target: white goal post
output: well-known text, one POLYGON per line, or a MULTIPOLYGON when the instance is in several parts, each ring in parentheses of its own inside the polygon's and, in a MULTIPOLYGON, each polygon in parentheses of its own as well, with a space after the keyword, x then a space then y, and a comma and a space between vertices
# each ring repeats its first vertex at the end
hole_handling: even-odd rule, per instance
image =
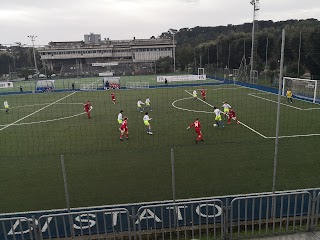
POLYGON ((205 73, 204 68, 198 68, 198 75, 205 75, 205 73))
POLYGON ((319 97, 318 82, 317 80, 303 79, 297 78, 285 77, 283 78, 282 89, 282 95, 284 96, 286 95, 286 91, 289 89, 292 91, 293 95, 303 99, 309 100, 313 102, 314 104, 317 100, 317 97, 319 97))
POLYGON ((84 83, 80 84, 80 90, 83 91, 96 91, 98 88, 98 84, 96 83, 91 83, 87 84, 84 83))
POLYGON ((55 90, 55 80, 40 80, 35 82, 35 91, 38 92, 51 92, 55 90))
POLYGON ((127 82, 126 84, 126 88, 129 89, 134 89, 145 88, 149 88, 149 82, 127 82))

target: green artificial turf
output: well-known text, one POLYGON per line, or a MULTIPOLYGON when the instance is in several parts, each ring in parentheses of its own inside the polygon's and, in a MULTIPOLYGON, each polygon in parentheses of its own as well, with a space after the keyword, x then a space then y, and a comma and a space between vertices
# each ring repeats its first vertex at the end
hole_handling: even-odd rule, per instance
MULTIPOLYGON (((0 102, 7 99, 11 108, 8 114, 0 110, 0 151, 1 155, 0 168, 0 212, 8 212, 62 208, 66 207, 60 157, 64 156, 70 196, 71 207, 78 207, 172 199, 172 190, 171 157, 173 152, 175 167, 176 199, 269 191, 272 187, 273 166, 275 147, 277 96, 275 95, 233 85, 207 86, 207 104, 199 100, 193 101, 190 94, 193 89, 189 87, 125 90, 114 90, 118 104, 111 103, 110 91, 71 92, 34 94, 25 94, 0 96, 0 102), (238 125, 233 122, 230 126, 224 120, 225 128, 213 127, 214 117, 212 106, 221 107, 223 101, 228 101, 236 111, 238 117, 243 124, 238 125), (144 114, 136 111, 136 103, 139 98, 143 100, 150 96, 153 111, 149 114, 152 119, 151 124, 154 135, 148 135, 142 120, 144 114), (117 118, 120 109, 128 118, 129 140, 120 141, 117 118), (195 143, 196 135, 195 130, 186 128, 198 117, 201 122, 204 142, 195 143), (93 107, 91 120, 83 112, 83 103, 89 99, 93 107)), ((302 101, 294 100, 294 104, 288 104, 285 98, 281 98, 280 134, 276 190, 319 187, 320 178, 319 147, 320 136, 297 136, 297 135, 320 134, 320 105, 302 101)))

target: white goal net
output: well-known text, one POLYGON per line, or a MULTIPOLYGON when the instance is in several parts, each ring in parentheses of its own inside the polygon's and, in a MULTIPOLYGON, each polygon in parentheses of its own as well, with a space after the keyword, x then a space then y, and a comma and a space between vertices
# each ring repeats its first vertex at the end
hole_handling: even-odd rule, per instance
POLYGON ((55 80, 38 80, 40 81, 36 81, 35 86, 36 93, 37 92, 50 92, 54 91, 55 87, 55 80))
POLYGON ((127 82, 126 84, 126 88, 129 89, 149 88, 149 82, 127 82))
POLYGON ((316 80, 305 79, 295 78, 285 77, 283 78, 283 82, 282 95, 285 96, 286 92, 289 88, 292 92, 294 96, 307 100, 311 101, 315 103, 315 102, 319 101, 320 95, 319 97, 319 92, 318 81, 316 80))
POLYGON ((94 91, 98 89, 98 84, 96 83, 87 83, 89 84, 82 83, 84 84, 80 84, 80 90, 83 91, 94 91))

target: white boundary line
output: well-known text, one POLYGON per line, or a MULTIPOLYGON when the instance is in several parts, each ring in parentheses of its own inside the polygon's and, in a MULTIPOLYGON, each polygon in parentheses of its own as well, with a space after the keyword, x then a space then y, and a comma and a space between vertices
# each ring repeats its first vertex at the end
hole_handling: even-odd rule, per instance
MULTIPOLYGON (((39 104, 27 105, 12 107, 10 107, 10 109, 14 109, 19 108, 29 107, 45 105, 49 104, 51 103, 41 103, 39 104)), ((68 105, 83 105, 83 103, 57 103, 55 104, 68 105)), ((0 109, 0 111, 5 111, 5 109, 0 109)))
MULTIPOLYGON (((301 134, 303 135, 298 135, 284 136, 280 136, 277 138, 290 138, 305 137, 320 136, 320 134, 301 134)), ((274 139, 277 137, 265 137, 268 139, 274 139)))
MULTIPOLYGON (((275 103, 279 103, 277 101, 272 100, 265 98, 253 95, 252 93, 247 94, 252 97, 259 98, 259 99, 263 99, 263 100, 275 103)), ((300 110, 305 110, 297 107, 282 103, 280 103, 282 105, 296 109, 302 111, 300 110)))
MULTIPOLYGON (((239 121, 240 124, 252 131, 262 137, 266 139, 267 137, 262 134, 259 132, 250 127, 243 123, 244 122, 239 121)), ((197 97, 199 100, 212 107, 213 108, 214 106, 208 103, 197 97)), ((191 95, 193 94, 191 93, 189 93, 186 89, 185 92, 191 95)))
MULTIPOLYGON (((60 118, 54 119, 45 120, 36 122, 25 123, 13 124, 13 126, 29 125, 41 123, 44 123, 56 121, 67 119, 79 116, 84 114, 87 112, 82 112, 84 113, 81 113, 74 115, 60 118)), ((8 124, 6 125, 0 125, 0 127, 3 127, 8 125, 8 124)))
MULTIPOLYGON (((294 107, 294 106, 282 103, 279 104, 296 109, 302 111, 318 110, 320 110, 320 108, 309 108, 303 109, 298 107, 294 107)), ((250 93, 247 95, 254 97, 262 99, 268 101, 275 103, 279 103, 276 101, 272 100, 262 97, 260 97, 253 94, 268 94, 266 93, 250 93)))
MULTIPOLYGON (((262 90, 249 87, 245 86, 241 86, 244 88, 251 89, 249 90, 254 90, 262 93, 252 93, 255 94, 272 94, 277 96, 278 94, 279 93, 275 93, 262 90)), ((300 101, 313 104, 320 105, 320 103, 315 103, 305 100, 297 98, 293 98, 297 101, 300 101)), ((282 95, 281 93, 281 97, 285 97, 282 95)), ((310 107, 309 109, 311 109, 310 107)), ((304 110, 303 108, 302 110, 304 110)))
POLYGON ((66 98, 76 93, 77 92, 72 92, 72 93, 62 98, 55 101, 56 102, 51 103, 48 105, 30 114, 29 114, 26 116, 10 124, 9 124, 6 126, 0 129, 0 131, 1 131, 21 121, 39 112, 48 107, 49 107, 54 104, 61 101, 66 98))

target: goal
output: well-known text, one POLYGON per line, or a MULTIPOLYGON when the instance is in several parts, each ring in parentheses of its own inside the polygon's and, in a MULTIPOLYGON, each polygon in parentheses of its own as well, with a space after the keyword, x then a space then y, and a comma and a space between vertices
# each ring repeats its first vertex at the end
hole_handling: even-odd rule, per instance
POLYGON ((149 82, 127 82, 126 84, 126 88, 129 89, 149 88, 149 82))
POLYGON ((205 75, 204 68, 198 68, 198 75, 205 75))
POLYGON ((87 83, 89 84, 82 83, 84 84, 80 84, 80 90, 83 91, 96 91, 98 88, 98 84, 96 83, 87 83))
POLYGON ((40 81, 36 81, 35 86, 35 91, 38 92, 50 92, 54 91, 55 87, 55 80, 38 80, 40 81))
POLYGON ((283 79, 282 90, 282 94, 284 97, 288 88, 292 91, 293 95, 303 99, 311 101, 314 103, 318 101, 320 96, 319 97, 318 81, 316 80, 304 79, 296 78, 284 77, 283 79))

